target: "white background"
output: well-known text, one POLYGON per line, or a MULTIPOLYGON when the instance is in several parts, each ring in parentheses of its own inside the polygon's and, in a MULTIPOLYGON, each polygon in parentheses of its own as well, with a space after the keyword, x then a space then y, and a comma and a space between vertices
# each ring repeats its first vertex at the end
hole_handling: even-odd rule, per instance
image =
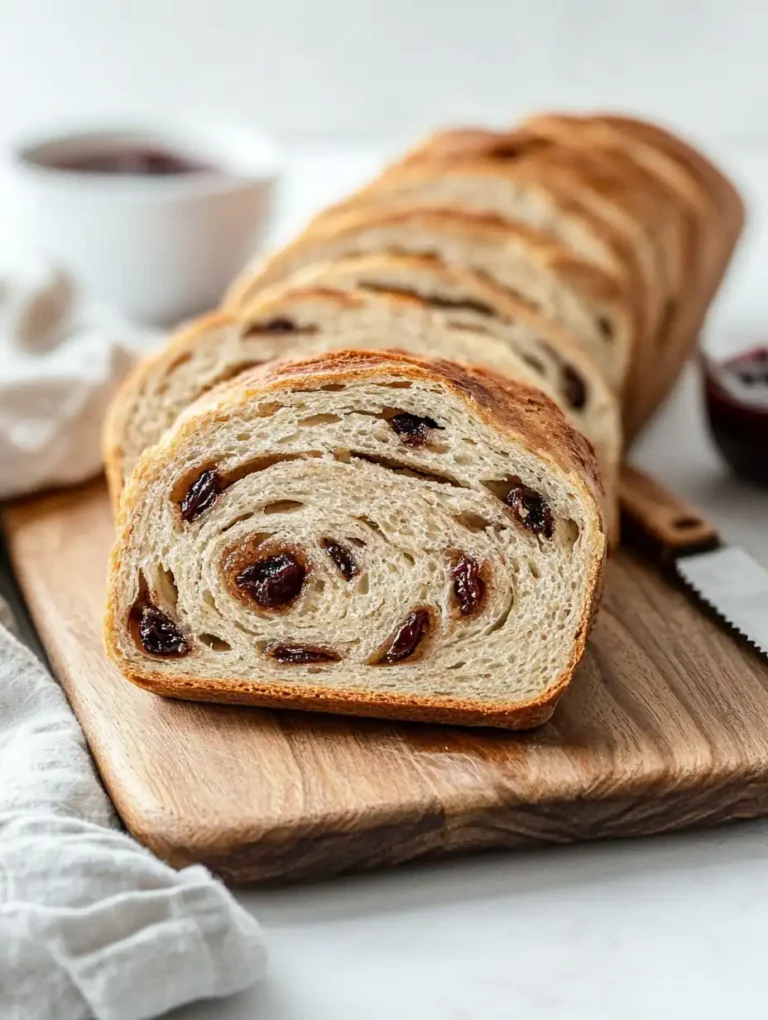
POLYGON ((502 122, 537 107, 604 104, 642 111, 684 124, 692 130, 742 136, 768 134, 767 3, 759 0, 440 0, 0 0, 0 136, 62 116, 109 111, 215 112, 287 135, 342 133, 411 133, 435 122, 478 118, 502 122))

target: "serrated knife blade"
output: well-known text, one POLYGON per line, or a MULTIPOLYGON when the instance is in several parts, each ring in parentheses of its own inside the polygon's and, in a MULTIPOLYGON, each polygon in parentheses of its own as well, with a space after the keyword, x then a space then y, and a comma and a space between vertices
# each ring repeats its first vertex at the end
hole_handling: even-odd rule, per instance
POLYGON ((676 569, 682 580, 728 624, 754 644, 764 655, 768 656, 768 571, 740 547, 724 546, 711 551, 677 558, 675 563, 676 569))
POLYGON ((768 658, 768 570, 741 547, 723 544, 716 529, 697 509, 665 489, 645 474, 625 465, 621 477, 621 502, 624 536, 633 544, 640 546, 667 567, 672 567, 682 583, 715 612, 719 619, 752 644, 762 654, 768 658))

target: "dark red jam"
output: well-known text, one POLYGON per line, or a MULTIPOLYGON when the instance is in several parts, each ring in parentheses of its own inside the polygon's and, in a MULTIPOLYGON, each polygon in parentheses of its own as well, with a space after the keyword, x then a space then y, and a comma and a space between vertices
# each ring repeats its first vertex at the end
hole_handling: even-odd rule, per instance
POLYGON ((722 362, 708 362, 706 367, 705 390, 710 430, 715 443, 724 457, 738 475, 759 485, 768 486, 768 347, 759 347, 722 362))
POLYGON ((86 150, 65 156, 52 157, 44 161, 45 165, 57 169, 95 174, 141 176, 171 176, 214 171, 214 167, 201 161, 159 147, 136 145, 127 145, 120 147, 86 150))

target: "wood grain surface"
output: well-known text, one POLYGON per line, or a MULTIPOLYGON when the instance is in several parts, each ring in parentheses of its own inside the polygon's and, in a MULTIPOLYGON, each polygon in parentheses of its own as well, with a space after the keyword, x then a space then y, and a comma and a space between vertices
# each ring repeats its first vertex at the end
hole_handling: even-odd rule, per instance
POLYGON ((490 848, 645 834, 768 813, 768 666, 710 620, 648 564, 624 551, 610 564, 606 595, 586 660, 549 725, 527 734, 388 723, 162 700, 125 682, 103 656, 100 634, 106 560, 113 533, 104 486, 99 484, 6 507, 3 520, 16 571, 46 649, 83 726, 107 788, 130 831, 175 866, 200 861, 233 882, 298 879, 399 863, 414 858, 490 848))

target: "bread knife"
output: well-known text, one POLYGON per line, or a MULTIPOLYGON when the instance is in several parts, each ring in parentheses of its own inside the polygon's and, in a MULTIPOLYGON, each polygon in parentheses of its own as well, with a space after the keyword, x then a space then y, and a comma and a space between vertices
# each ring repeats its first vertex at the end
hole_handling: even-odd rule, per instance
POLYGON ((620 488, 623 540, 653 555, 657 562, 673 569, 683 584, 712 609, 723 622, 750 642, 768 658, 768 571, 742 548, 725 544, 712 524, 707 521, 696 508, 669 492, 642 472, 625 465, 622 469, 620 488))

